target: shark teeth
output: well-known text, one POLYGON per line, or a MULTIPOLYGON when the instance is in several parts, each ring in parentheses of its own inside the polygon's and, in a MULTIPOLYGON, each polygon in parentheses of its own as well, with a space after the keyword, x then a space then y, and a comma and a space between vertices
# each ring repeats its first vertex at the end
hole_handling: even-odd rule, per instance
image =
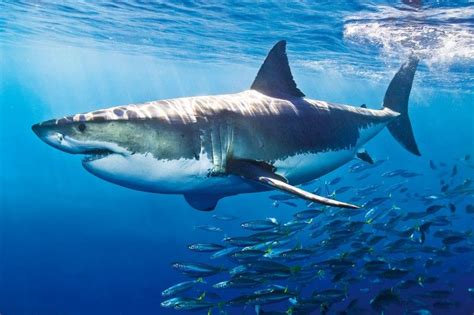
POLYGON ((83 159, 83 162, 88 162, 100 159, 112 154, 116 153, 112 151, 107 149, 92 149, 82 153, 86 155, 83 159))

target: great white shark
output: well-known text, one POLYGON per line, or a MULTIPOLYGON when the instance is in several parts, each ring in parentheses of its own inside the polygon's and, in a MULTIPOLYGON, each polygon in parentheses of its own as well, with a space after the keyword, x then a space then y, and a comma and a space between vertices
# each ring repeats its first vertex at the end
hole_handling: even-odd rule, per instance
POLYGON ((408 101, 418 61, 413 55, 400 68, 388 86, 381 109, 377 110, 309 99, 298 89, 291 73, 286 52, 286 41, 280 41, 270 51, 249 90, 234 94, 180 98, 114 107, 47 121, 31 126, 39 138, 51 146, 68 153, 84 155, 82 164, 87 171, 107 181, 136 190, 166 194, 182 194, 191 206, 200 210, 213 210, 222 197, 274 189, 311 201, 337 207, 358 208, 355 205, 319 196, 297 187, 332 171, 358 156, 370 163, 371 157, 360 149, 386 126, 398 142, 413 154, 420 155, 408 115, 408 101))

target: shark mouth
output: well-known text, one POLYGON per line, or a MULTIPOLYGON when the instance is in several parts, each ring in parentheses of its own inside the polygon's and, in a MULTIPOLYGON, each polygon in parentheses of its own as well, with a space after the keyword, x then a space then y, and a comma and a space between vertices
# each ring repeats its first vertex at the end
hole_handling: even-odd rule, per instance
POLYGON ((92 149, 81 152, 81 154, 85 155, 85 156, 82 161, 85 162, 90 162, 104 158, 112 154, 116 154, 117 152, 104 148, 98 148, 96 149, 92 149))

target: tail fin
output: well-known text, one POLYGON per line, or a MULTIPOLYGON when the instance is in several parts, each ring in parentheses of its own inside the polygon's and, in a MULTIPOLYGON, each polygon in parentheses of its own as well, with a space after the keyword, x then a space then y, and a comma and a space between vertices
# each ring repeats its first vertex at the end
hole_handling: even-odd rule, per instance
POLYGON ((399 113, 401 115, 388 124, 388 128, 393 137, 406 149, 410 152, 418 156, 421 155, 417 146, 408 114, 408 102, 413 80, 419 59, 412 55, 411 55, 408 61, 403 64, 390 83, 386 92, 383 103, 383 107, 399 113))

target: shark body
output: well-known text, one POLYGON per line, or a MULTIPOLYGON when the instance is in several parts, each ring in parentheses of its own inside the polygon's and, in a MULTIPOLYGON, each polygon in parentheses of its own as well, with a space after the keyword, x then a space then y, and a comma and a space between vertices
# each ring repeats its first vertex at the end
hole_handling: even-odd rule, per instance
POLYGON ((334 170, 354 158, 363 146, 386 126, 400 143, 412 153, 419 155, 407 113, 408 99, 417 62, 414 57, 401 67, 389 86, 381 110, 330 103, 306 98, 293 81, 285 49, 286 43, 282 40, 272 48, 250 89, 236 94, 190 97, 121 106, 50 120, 33 126, 33 131, 46 143, 65 152, 86 155, 81 164, 91 173, 107 181, 133 189, 156 193, 183 194, 190 205, 199 210, 213 210, 221 197, 275 189, 312 201, 334 206, 356 208, 357 206, 315 195, 295 186, 315 179, 334 170))

